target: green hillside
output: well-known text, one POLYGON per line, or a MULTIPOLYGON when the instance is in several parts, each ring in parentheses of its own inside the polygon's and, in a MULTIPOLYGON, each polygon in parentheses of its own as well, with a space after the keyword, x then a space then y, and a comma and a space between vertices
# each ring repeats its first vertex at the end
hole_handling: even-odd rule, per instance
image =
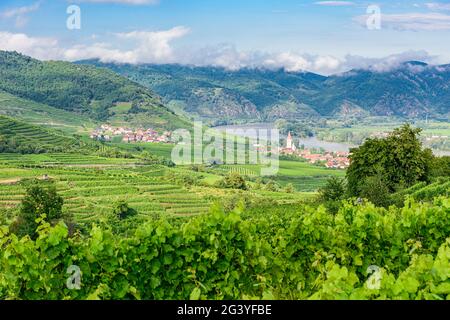
POLYGON ((275 71, 252 69, 245 69, 237 71, 229 71, 222 68, 208 67, 194 67, 178 65, 148 65, 104 64, 94 60, 78 62, 82 65, 93 65, 99 67, 106 67, 118 73, 151 89, 163 97, 163 101, 174 110, 181 114, 187 113, 192 116, 219 123, 241 121, 245 122, 258 121, 271 121, 282 118, 290 119, 314 117, 320 115, 306 103, 306 94, 316 93, 320 85, 326 78, 312 73, 287 73, 282 70, 275 71))
POLYGON ((88 148, 87 144, 76 138, 54 129, 46 129, 45 127, 32 125, 4 116, 0 116, 0 153, 17 153, 34 153, 57 152, 68 152, 88 148))
POLYGON ((326 77, 306 72, 288 72, 284 70, 245 69, 233 71, 215 67, 196 67, 177 65, 148 65, 106 64, 93 60, 79 62, 83 64, 106 67, 153 90, 163 97, 165 103, 181 113, 186 112, 199 117, 220 123, 227 122, 273 121, 279 119, 298 120, 310 118, 325 117, 330 118, 354 116, 362 118, 369 116, 393 116, 412 119, 425 119, 425 117, 448 120, 450 108, 448 104, 450 93, 448 82, 450 78, 450 66, 431 66, 419 62, 411 61, 382 72, 375 70, 352 70, 346 73, 326 77))
POLYGON ((26 122, 30 124, 48 126, 59 129, 66 132, 73 133, 79 133, 84 132, 88 129, 95 127, 95 122, 88 117, 80 114, 75 116, 73 113, 29 100, 17 97, 8 93, 0 91, 0 114, 26 122))
POLYGON ((21 98, 26 99, 62 110, 82 115, 96 121, 109 122, 116 124, 125 124, 151 126, 157 129, 173 129, 187 126, 187 121, 182 119, 164 106, 158 96, 150 90, 106 69, 97 68, 90 66, 81 66, 66 62, 54 61, 44 62, 13 52, 0 51, 0 90, 21 98), (124 112, 116 108, 124 103, 131 106, 124 112))

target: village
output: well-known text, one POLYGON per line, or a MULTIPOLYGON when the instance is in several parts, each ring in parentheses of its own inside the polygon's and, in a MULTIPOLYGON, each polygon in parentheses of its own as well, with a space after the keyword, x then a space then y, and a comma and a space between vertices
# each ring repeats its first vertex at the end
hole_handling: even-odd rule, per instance
POLYGON ((167 131, 162 134, 160 134, 156 131, 150 128, 146 129, 142 129, 132 130, 134 129, 120 127, 116 128, 106 124, 102 124, 100 128, 98 128, 91 133, 90 138, 95 140, 102 141, 112 141, 112 138, 120 136, 122 137, 122 142, 127 143, 147 142, 150 143, 165 143, 169 144, 172 143, 171 137, 173 132, 167 131))
POLYGON ((286 141, 286 145, 284 148, 280 148, 280 154, 285 155, 293 155, 306 160, 312 164, 318 164, 323 163, 327 168, 340 169, 347 169, 350 165, 349 152, 335 152, 325 151, 321 153, 314 152, 314 151, 307 148, 299 148, 295 145, 294 140, 290 132, 289 133, 286 141))
MULTIPOLYGON (((106 124, 105 123, 91 133, 90 138, 99 141, 103 141, 107 142, 112 141, 113 137, 121 137, 121 141, 125 143, 159 143, 172 144, 172 132, 168 131, 161 134, 151 128, 145 129, 134 129, 120 127, 116 128, 106 124)), ((349 152, 333 152, 327 151, 319 152, 319 151, 306 148, 297 147, 290 131, 286 140, 286 146, 279 149, 279 154, 284 155, 296 156, 307 161, 312 164, 324 164, 327 168, 340 169, 346 169, 350 166, 349 152)))

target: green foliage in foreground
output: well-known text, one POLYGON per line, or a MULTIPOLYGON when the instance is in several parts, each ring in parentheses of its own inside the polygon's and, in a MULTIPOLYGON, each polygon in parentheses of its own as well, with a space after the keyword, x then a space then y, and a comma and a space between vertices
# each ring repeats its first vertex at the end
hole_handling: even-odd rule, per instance
POLYGON ((316 209, 305 207, 297 212, 276 213, 266 212, 250 216, 237 212, 225 213, 219 208, 213 208, 210 214, 193 218, 181 226, 173 226, 163 219, 143 224, 131 238, 120 237, 95 225, 88 237, 76 236, 69 239, 67 227, 61 223, 54 227, 41 222, 36 240, 9 235, 6 228, 0 228, 0 299, 244 299, 248 298, 303 299, 450 299, 450 199, 442 197, 431 203, 419 204, 410 199, 402 209, 392 207, 388 210, 370 205, 344 204, 336 215, 330 215, 322 206, 316 209), (78 266, 82 271, 81 290, 70 290, 66 287, 70 274, 65 273, 72 264, 78 266), (381 267, 380 288, 372 288, 366 284, 372 281, 367 273, 370 266, 381 267))

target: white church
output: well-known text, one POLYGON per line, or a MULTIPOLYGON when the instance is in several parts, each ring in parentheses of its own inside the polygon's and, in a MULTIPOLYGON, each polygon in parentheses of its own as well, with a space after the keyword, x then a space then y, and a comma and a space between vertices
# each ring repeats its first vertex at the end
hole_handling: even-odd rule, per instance
POLYGON ((291 133, 290 131, 287 138, 286 149, 287 150, 292 150, 290 151, 295 152, 297 149, 297 147, 296 147, 292 137, 291 133))

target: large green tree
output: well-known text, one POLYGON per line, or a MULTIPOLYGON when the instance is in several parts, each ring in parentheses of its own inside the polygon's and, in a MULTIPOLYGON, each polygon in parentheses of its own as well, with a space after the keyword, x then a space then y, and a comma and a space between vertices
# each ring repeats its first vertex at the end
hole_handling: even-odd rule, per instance
POLYGON ((12 226, 11 231, 20 236, 28 235, 32 238, 36 238, 36 230, 38 226, 37 219, 43 215, 45 215, 47 221, 52 221, 60 219, 62 216, 63 198, 57 194, 55 186, 50 184, 46 185, 36 182, 32 182, 27 188, 27 192, 25 197, 22 201, 18 218, 12 226))
POLYGON ((430 149, 423 149, 419 137, 422 129, 413 128, 409 123, 400 128, 396 129, 386 138, 381 139, 379 138, 368 139, 361 147, 353 149, 351 157, 351 164, 347 172, 348 189, 352 196, 360 196, 367 179, 377 176, 384 176, 384 183, 390 192, 394 192, 398 187, 409 187, 420 181, 426 181, 430 178, 431 172, 431 168, 434 158, 430 149))

